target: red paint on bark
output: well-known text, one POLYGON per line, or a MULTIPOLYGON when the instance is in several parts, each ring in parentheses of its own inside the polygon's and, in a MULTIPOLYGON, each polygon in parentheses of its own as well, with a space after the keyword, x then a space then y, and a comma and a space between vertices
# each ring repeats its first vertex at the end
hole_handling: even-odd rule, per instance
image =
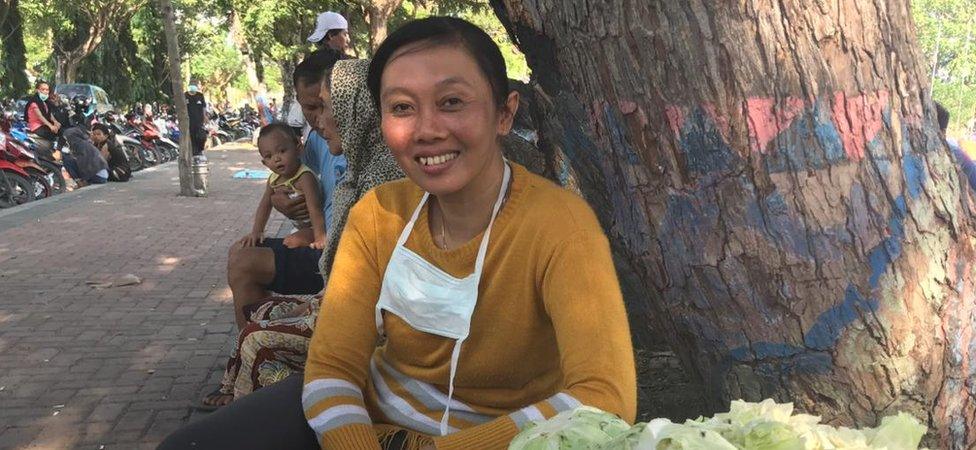
POLYGON ((845 152, 851 160, 858 161, 864 157, 866 144, 875 139, 883 127, 883 113, 889 102, 889 93, 885 91, 849 97, 843 92, 835 92, 832 110, 833 119, 842 138, 845 152))
POLYGON ((801 114, 805 106, 805 102, 801 99, 792 97, 786 99, 784 103, 778 104, 774 98, 761 98, 756 97, 746 99, 750 140, 753 152, 766 153, 766 146, 783 131, 789 127, 795 117, 801 114))

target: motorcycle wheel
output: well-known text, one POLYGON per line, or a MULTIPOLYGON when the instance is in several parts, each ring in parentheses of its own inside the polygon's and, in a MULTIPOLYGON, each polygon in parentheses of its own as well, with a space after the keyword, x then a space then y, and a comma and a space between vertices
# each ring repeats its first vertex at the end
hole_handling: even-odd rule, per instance
POLYGON ((130 167, 133 172, 139 171, 146 167, 146 164, 141 157, 140 147, 132 144, 123 144, 123 151, 129 163, 130 167))
POLYGON ((168 153, 169 159, 169 161, 174 161, 179 159, 179 149, 178 147, 174 147, 170 145, 167 145, 166 148, 168 153))
POLYGON ((42 160, 39 164, 48 172, 46 176, 51 186, 52 195, 58 195, 67 191, 67 184, 62 172, 61 166, 47 161, 42 160))
POLYGON ((161 163, 169 162, 175 160, 178 155, 174 154, 170 146, 163 142, 156 142, 155 149, 160 156, 161 163))
POLYGON ((31 168, 32 169, 27 169, 34 191, 35 200, 36 199, 48 198, 54 195, 52 188, 51 180, 48 178, 48 174, 39 170, 31 168))
POLYGON ((144 147, 140 147, 139 152, 139 156, 145 163, 144 167, 150 167, 159 164, 161 159, 159 155, 155 149, 144 147))
POLYGON ((26 178, 18 174, 10 172, 5 172, 0 179, 0 208, 7 208, 30 202, 35 199, 33 184, 26 178))

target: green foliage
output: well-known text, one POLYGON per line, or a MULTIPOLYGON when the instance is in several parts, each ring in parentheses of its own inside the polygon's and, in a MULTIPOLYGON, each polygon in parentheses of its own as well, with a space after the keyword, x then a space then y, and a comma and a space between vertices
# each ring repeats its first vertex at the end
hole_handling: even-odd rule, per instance
POLYGON ((531 73, 524 56, 511 41, 505 29, 493 12, 486 0, 472 0, 412 1, 408 0, 403 3, 400 10, 390 21, 389 28, 391 32, 407 21, 435 15, 443 15, 460 17, 477 25, 486 31, 495 41, 499 46, 506 62, 508 77, 527 82, 531 73))
POLYGON ((950 112, 950 128, 957 129, 976 114, 976 0, 912 0, 912 7, 920 48, 934 74, 932 84, 933 98, 943 104, 950 112))

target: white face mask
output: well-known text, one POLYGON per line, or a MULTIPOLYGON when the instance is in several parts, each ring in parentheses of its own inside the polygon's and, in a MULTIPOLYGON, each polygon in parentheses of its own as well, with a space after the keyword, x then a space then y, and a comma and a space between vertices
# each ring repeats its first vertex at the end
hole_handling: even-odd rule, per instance
POLYGON ((463 278, 455 278, 408 249, 404 246, 430 194, 426 193, 401 234, 387 266, 375 312, 378 332, 383 335, 383 322, 382 311, 386 310, 402 319, 413 328, 431 334, 456 340, 452 355, 447 406, 440 424, 441 435, 447 435, 451 400, 453 396, 454 383, 461 346, 469 334, 471 318, 477 302, 479 286, 492 227, 506 193, 511 175, 511 168, 505 163, 503 181, 492 214, 490 223, 484 233, 472 274, 463 278))

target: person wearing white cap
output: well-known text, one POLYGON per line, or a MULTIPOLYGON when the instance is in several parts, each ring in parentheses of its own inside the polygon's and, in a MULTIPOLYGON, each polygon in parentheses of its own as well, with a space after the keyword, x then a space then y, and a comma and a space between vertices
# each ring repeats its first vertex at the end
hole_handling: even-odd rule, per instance
POLYGON ((316 27, 315 31, 309 36, 307 40, 317 44, 320 48, 328 47, 345 54, 350 42, 348 31, 348 22, 342 15, 329 11, 321 13, 317 16, 316 27))

